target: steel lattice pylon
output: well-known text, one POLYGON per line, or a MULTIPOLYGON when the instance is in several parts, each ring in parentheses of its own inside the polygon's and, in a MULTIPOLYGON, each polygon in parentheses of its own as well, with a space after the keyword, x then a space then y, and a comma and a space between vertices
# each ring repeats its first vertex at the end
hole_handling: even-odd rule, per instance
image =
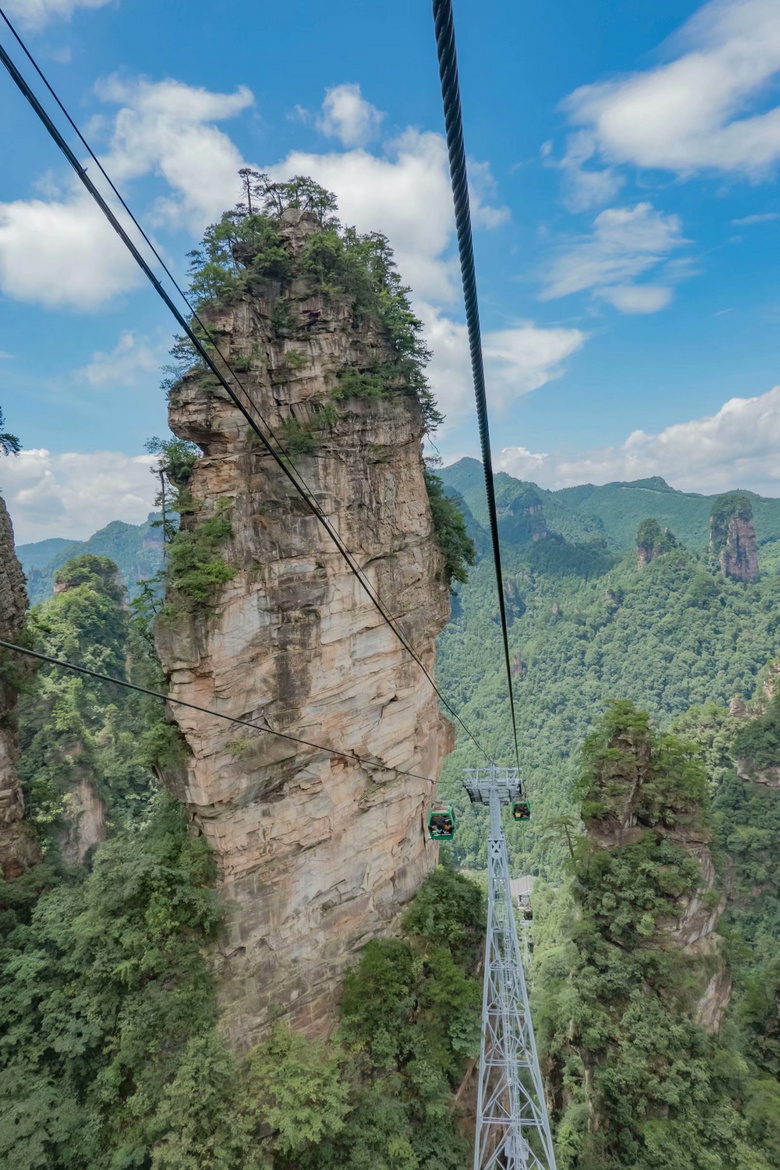
POLYGON ((555 1158, 531 1019, 511 891, 505 839, 501 822, 501 804, 521 796, 521 784, 518 769, 492 767, 484 769, 466 769, 465 785, 472 802, 490 805, 490 832, 488 848, 489 890, 474 1170, 555 1170, 555 1158))

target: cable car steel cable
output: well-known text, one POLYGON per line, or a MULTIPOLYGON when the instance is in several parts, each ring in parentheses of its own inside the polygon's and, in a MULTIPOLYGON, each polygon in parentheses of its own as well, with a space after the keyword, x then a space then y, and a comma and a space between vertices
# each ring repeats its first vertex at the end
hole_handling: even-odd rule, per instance
POLYGON ((452 0, 433 0, 433 11, 468 332, 496 577, 510 708, 517 768, 466 769, 465 786, 472 802, 489 805, 488 872, 488 917, 486 933, 480 1054, 473 1170, 555 1170, 555 1155, 535 1041, 516 923, 501 806, 509 803, 513 819, 524 821, 530 818, 530 806, 523 796, 494 486, 467 177, 452 6, 452 0))
POLYGON ((351 750, 341 750, 267 727, 256 722, 229 715, 207 707, 170 696, 158 691, 31 649, 0 638, 0 647, 79 674, 117 685, 124 688, 227 721, 251 728, 274 737, 322 751, 334 756, 352 760, 370 768, 382 770, 425 781, 435 786, 435 782, 429 777, 389 765, 383 761, 362 756, 351 750))
POLYGON ((451 0, 433 0, 433 12, 455 215, 471 361, 492 543, 515 753, 519 770, 520 764, 500 548, 499 542, 481 335, 465 153, 452 6, 451 0))
MULTIPOLYGON (((0 59, 19 90, 31 106, 51 137, 175 318, 202 359, 215 376, 286 477, 325 529, 383 619, 390 627, 425 675, 441 702, 488 761, 490 755, 441 692, 429 671, 397 626, 338 533, 303 483, 277 451, 251 416, 250 409, 262 417, 235 373, 225 364, 231 376, 250 402, 250 409, 243 404, 225 376, 204 347, 77 158, 27 82, 0 43, 0 59)), ((21 45, 21 39, 11 25, 1 7, 0 12, 21 45)), ((42 78, 44 76, 25 46, 25 52, 42 78)), ((64 111, 64 107, 47 81, 47 87, 64 111)))

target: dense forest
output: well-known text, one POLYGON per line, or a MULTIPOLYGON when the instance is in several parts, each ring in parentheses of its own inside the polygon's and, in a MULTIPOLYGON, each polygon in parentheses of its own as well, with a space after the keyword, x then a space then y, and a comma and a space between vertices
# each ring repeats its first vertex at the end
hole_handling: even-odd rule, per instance
POLYGON ((778 971, 776 945, 778 879, 775 867, 780 792, 753 791, 736 777, 732 753, 743 750, 739 739, 757 736, 756 725, 720 739, 721 763, 732 755, 718 784, 699 750, 719 708, 687 716, 677 733, 658 733, 646 715, 625 701, 613 703, 585 742, 576 792, 588 833, 578 838, 562 884, 540 883, 535 891, 535 1016, 557 1128, 557 1156, 560 1169, 583 1168, 758 1170, 780 1165, 780 1083, 777 1078, 778 971), (726 938, 706 933, 708 917, 722 910, 725 890, 727 911, 719 926, 726 938), (720 870, 715 881, 707 882, 707 845, 715 847, 720 870), (728 1002, 730 1010, 722 1027, 718 1011, 728 1002), (701 741, 683 738, 699 728, 701 741), (764 834, 757 840, 759 812, 764 834))
MULTIPOLYGON (((609 551, 603 537, 568 539, 547 527, 547 511, 532 504, 503 519, 516 536, 503 542, 505 590, 521 753, 534 816, 528 829, 511 828, 510 848, 517 867, 555 868, 564 860, 564 840, 538 828, 553 819, 578 814, 572 795, 582 743, 608 700, 629 697, 664 727, 692 707, 708 703, 728 704, 735 695, 752 696, 761 672, 780 649, 780 576, 770 571, 749 584, 734 580, 723 574, 715 551, 707 547, 698 552, 679 543, 642 564, 635 543, 631 552, 609 551), (521 836, 527 839, 528 859, 523 862, 521 836)), ((438 670, 443 689, 496 758, 511 759, 511 735, 492 563, 483 557, 454 599, 453 618, 440 638, 438 670)), ((461 741, 446 762, 441 786, 462 816, 455 857, 465 866, 483 865, 483 813, 469 806, 460 781, 463 768, 472 762, 468 746, 461 741)), ((478 547, 484 544, 484 533, 472 514, 470 530, 478 547)))
MULTIPOLYGON (((780 1163, 779 1005, 780 881, 780 701, 768 663, 777 648, 777 577, 744 584, 725 578, 711 552, 699 555, 665 539, 641 569, 636 551, 595 567, 588 546, 534 541, 505 550, 520 724, 534 815, 528 830, 509 829, 515 869, 543 872, 534 894, 532 983, 539 1043, 550 1091, 560 1166, 574 1170, 640 1167, 765 1170, 780 1163), (733 993, 721 1035, 710 1035, 696 1020, 694 999, 708 973, 703 959, 673 953, 668 930, 702 875, 672 832, 679 821, 710 841, 718 875, 709 901, 725 908, 719 927, 733 993), (622 735, 622 751, 649 760, 641 840, 607 849, 599 832, 613 811, 601 790, 622 735), (608 701, 623 693, 638 704, 608 701)), ((182 748, 155 701, 43 668, 27 684, 20 703, 21 773, 43 860, 22 878, 2 885, 2 1048, 0 1143, 13 1167, 335 1167, 439 1170, 468 1164, 468 1129, 451 1099, 478 1047, 481 892, 446 866, 430 877, 405 919, 402 939, 372 943, 343 989, 340 1030, 329 1043, 308 1044, 280 1023, 268 1043, 241 1065, 218 1038, 214 981, 206 956, 221 927, 212 863, 202 839, 190 836, 180 807, 158 787, 154 768, 174 764, 182 748)), ((129 611, 113 562, 87 553, 58 569, 56 594, 30 611, 29 635, 41 649, 161 686, 143 603, 129 611)), ((506 750, 507 720, 496 653, 499 634, 488 566, 478 563, 456 600, 457 615, 441 639, 440 679, 459 690, 470 720, 496 752, 506 750)), ((448 763, 446 783, 463 817, 453 856, 469 868, 481 868, 484 838, 459 789, 459 748, 448 763)))
MULTIPOLYGON (((370 943, 343 990, 340 1029, 329 1042, 312 1043, 279 1023, 268 1042, 241 1064, 224 1045, 216 1032, 216 995, 208 954, 220 931, 223 913, 214 890, 214 864, 204 840, 189 833, 183 808, 156 783, 154 768, 174 765, 181 748, 157 701, 104 683, 69 677, 46 665, 26 685, 20 708, 21 766, 29 821, 35 828, 42 861, 21 877, 0 884, 0 1101, 0 1151, 12 1170, 151 1166, 163 1170, 258 1167, 443 1168, 463 1166, 467 1144, 450 1100, 478 1046, 483 896, 478 886, 445 867, 432 873, 404 918, 402 938, 370 943)), ((87 554, 70 561, 57 573, 57 594, 30 612, 30 637, 40 649, 118 676, 160 686, 145 618, 129 617, 113 562, 87 554)))

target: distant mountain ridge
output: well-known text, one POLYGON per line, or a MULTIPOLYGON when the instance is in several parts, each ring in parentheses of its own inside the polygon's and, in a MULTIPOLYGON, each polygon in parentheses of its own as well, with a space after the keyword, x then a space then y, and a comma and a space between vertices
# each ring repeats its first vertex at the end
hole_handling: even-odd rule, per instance
MULTIPOLYGON (((494 479, 501 537, 509 543, 516 543, 524 527, 533 540, 533 528, 558 534, 571 543, 583 543, 602 536, 611 550, 626 551, 633 548, 638 527, 643 519, 652 517, 675 534, 681 542, 694 551, 701 551, 708 543, 710 511, 719 494, 707 495, 679 491, 671 487, 660 477, 615 482, 600 486, 588 484, 551 491, 501 472, 494 479)), ((479 524, 486 527, 487 517, 482 464, 477 459, 465 458, 438 471, 446 487, 460 495, 479 524)), ((761 566, 774 571, 780 555, 780 499, 768 498, 746 490, 751 500, 758 545, 765 546, 761 566)))
POLYGON ((16 551, 27 579, 27 587, 31 605, 45 600, 53 594, 54 577, 57 570, 74 557, 87 553, 111 558, 116 563, 131 600, 138 592, 137 581, 152 577, 162 566, 162 530, 154 524, 160 517, 152 512, 141 525, 133 525, 114 520, 85 541, 69 541, 60 537, 17 546, 16 551))
MULTIPOLYGON (((701 552, 708 543, 710 514, 716 495, 682 492, 669 486, 661 477, 616 482, 600 486, 585 484, 551 491, 499 471, 494 478, 501 539, 513 546, 533 546, 552 537, 559 539, 549 543, 589 548, 594 571, 606 571, 605 554, 633 550, 640 521, 652 516, 692 551, 701 552)), ((114 520, 84 542, 55 538, 18 546, 16 550, 28 580, 28 591, 32 605, 52 595, 55 571, 73 557, 85 553, 107 556, 116 562, 130 598, 137 594, 137 581, 152 577, 162 566, 161 530, 153 524, 160 518, 152 512, 140 526, 114 520)), ((478 460, 466 457, 437 471, 449 494, 460 497, 470 534, 481 556, 489 550, 488 521, 482 465, 478 460)), ((752 506, 762 571, 780 572, 780 499, 767 498, 748 491, 752 506)), ((539 568, 545 568, 549 560, 538 548, 539 568)))

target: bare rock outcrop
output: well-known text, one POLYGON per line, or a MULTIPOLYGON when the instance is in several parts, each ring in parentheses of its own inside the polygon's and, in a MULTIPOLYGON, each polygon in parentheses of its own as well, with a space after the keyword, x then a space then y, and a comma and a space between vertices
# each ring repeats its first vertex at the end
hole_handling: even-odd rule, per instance
POLYGON ((756 582, 759 577, 758 546, 755 532, 750 496, 741 492, 731 492, 717 498, 713 506, 710 524, 710 548, 718 554, 722 573, 731 579, 745 583, 756 582))
MULTIPOLYGON (((177 436, 197 442, 204 453, 193 470, 191 489, 200 509, 183 524, 192 534, 211 516, 229 519, 230 533, 219 550, 235 575, 216 589, 212 608, 187 607, 173 594, 155 638, 175 696, 339 751, 336 755, 180 708, 171 709, 192 751, 185 774, 167 781, 214 848, 229 922, 217 962, 222 1029, 238 1049, 256 1043, 271 1019, 285 1013, 312 1030, 329 1027, 334 991, 357 952, 371 937, 392 931, 398 914, 436 860, 437 848, 425 838, 424 817, 435 780, 453 737, 428 680, 384 621, 322 527, 212 377, 194 369, 171 390, 169 423, 177 436)), ((435 664, 435 641, 449 614, 449 589, 427 499, 421 450, 425 419, 415 394, 402 388, 380 396, 332 396, 343 371, 371 371, 393 360, 388 338, 378 323, 356 316, 351 298, 298 275, 286 283, 262 279, 208 316, 255 409, 285 444, 304 433, 294 465, 430 672, 435 664)), ((319 225, 310 213, 288 210, 280 222, 286 248, 295 257, 319 225)))
POLYGON ((60 836, 59 844, 63 859, 69 864, 76 865, 81 864, 89 850, 103 843, 106 839, 107 827, 106 823, 107 811, 105 802, 97 789, 91 776, 83 774, 77 781, 67 796, 64 811, 65 828, 60 836))
POLYGON ((653 560, 679 547, 677 539, 668 527, 662 529, 658 521, 653 518, 646 518, 639 526, 636 539, 637 549, 637 567, 640 571, 644 568, 653 560))
MULTIPOLYGON (((36 845, 23 820, 24 802, 16 767, 18 756, 17 732, 14 720, 17 692, 14 681, 22 665, 8 653, 0 651, 3 656, 0 660, 0 865, 3 877, 9 879, 19 876, 38 859, 36 845)), ((0 497, 0 636, 9 641, 18 641, 24 627, 27 602, 24 574, 14 550, 13 529, 4 501, 0 497)))

